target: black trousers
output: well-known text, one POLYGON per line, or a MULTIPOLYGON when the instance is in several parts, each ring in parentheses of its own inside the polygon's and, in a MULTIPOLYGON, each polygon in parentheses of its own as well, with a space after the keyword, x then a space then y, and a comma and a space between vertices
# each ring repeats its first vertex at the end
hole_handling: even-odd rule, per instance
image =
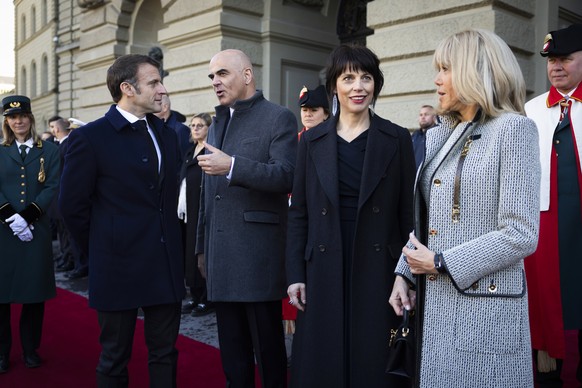
MULTIPOLYGON (((175 345, 179 331, 181 307, 179 303, 143 307, 145 339, 148 350, 148 366, 151 388, 167 388, 176 387, 176 377, 178 352, 175 345)), ((102 388, 115 388, 128 387, 129 381, 127 366, 130 361, 138 309, 118 311, 98 311, 98 319, 101 330, 99 339, 102 349, 96 370, 97 376, 97 387, 102 388)))
MULTIPOLYGON (((19 322, 20 338, 23 352, 28 354, 36 351, 39 347, 41 342, 45 303, 41 302, 39 303, 23 304, 19 322)), ((11 317, 10 304, 0 304, 0 355, 9 355, 12 343, 11 322, 11 317)))
POLYGON ((263 388, 286 388, 287 372, 287 363, 282 322, 282 310, 281 301, 274 301, 270 302, 215 302, 221 358, 228 388, 255 388, 255 357, 257 362, 263 388))

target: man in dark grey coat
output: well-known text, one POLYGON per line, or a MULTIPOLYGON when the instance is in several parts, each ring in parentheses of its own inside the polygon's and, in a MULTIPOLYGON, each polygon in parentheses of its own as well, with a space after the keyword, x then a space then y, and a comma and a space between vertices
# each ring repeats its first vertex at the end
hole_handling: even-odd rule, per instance
POLYGON ((292 111, 265 100, 261 90, 256 90, 251 60, 240 50, 224 50, 211 58, 209 76, 220 104, 216 109, 216 117, 209 130, 206 153, 198 157, 200 166, 204 172, 199 225, 197 251, 205 256, 208 296, 215 303, 220 347, 223 367, 229 387, 254 387, 254 360, 256 356, 263 388, 286 387, 286 357, 281 312, 281 302, 286 290, 284 264, 288 198, 292 186, 297 144, 297 123, 292 111))

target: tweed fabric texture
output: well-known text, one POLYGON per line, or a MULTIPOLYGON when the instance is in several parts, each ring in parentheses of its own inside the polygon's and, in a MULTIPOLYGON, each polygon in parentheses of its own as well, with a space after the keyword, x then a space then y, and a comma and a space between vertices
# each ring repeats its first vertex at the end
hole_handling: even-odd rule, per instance
MULTIPOLYGON (((415 191, 415 215, 422 204, 427 208, 426 230, 422 234, 429 249, 443 254, 448 275, 426 275, 426 295, 421 332, 420 373, 419 386, 424 387, 513 387, 533 387, 530 335, 523 259, 536 249, 539 224, 539 190, 540 172, 537 128, 531 119, 515 114, 504 114, 481 124, 460 123, 455 128, 447 118, 428 132, 426 158, 418 179, 415 191), (455 223, 452 219, 454 183, 461 151, 469 134, 474 137, 462 169, 460 195, 460 219, 455 223)), ((414 280, 405 261, 401 257, 396 271, 414 280)))

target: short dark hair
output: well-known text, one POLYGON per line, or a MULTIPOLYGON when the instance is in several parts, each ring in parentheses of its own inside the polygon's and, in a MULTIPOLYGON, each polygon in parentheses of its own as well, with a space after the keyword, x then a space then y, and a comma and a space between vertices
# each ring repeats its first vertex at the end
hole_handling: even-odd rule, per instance
POLYGON ((109 68, 107 72, 107 85, 114 102, 118 103, 122 96, 120 85, 124 82, 127 82, 133 85, 137 90, 137 81, 136 76, 140 65, 149 64, 155 67, 159 70, 161 66, 159 62, 152 58, 146 55, 136 54, 129 54, 117 58, 113 64, 109 68))
POLYGON ((373 105, 379 95, 384 83, 384 77, 380 67, 380 62, 376 54, 365 46, 353 45, 341 45, 333 50, 328 59, 326 70, 326 86, 327 92, 330 98, 332 97, 336 82, 340 75, 347 69, 364 71, 372 75, 374 82, 374 86, 373 105))
POLYGON ((57 115, 56 115, 48 119, 48 123, 51 124, 49 123, 60 120, 64 119, 61 116, 57 115))

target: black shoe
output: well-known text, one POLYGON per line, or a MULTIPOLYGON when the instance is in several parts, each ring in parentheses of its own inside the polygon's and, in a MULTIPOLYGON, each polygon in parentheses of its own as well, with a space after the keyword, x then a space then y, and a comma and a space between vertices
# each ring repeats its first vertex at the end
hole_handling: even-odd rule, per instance
POLYGON ((9 355, 3 355, 1 356, 0 357, 0 374, 2 374, 8 371, 9 367, 9 355))
POLYGON ((64 276, 71 280, 84 278, 88 276, 88 270, 74 270, 69 272, 64 276))
POLYGON ((191 315, 195 317, 203 316, 211 313, 215 310, 214 306, 210 303, 200 303, 193 309, 191 315))
POLYGON ((74 269, 74 263, 70 262, 65 262, 65 263, 56 267, 56 272, 66 272, 70 271, 74 269))
POLYGON ((189 301, 182 306, 181 313, 184 314, 191 314, 193 310, 196 306, 197 304, 193 301, 189 301))
POLYGON ((41 366, 41 360, 40 356, 35 351, 32 352, 23 354, 23 359, 26 367, 29 368, 36 368, 40 366, 41 366))

